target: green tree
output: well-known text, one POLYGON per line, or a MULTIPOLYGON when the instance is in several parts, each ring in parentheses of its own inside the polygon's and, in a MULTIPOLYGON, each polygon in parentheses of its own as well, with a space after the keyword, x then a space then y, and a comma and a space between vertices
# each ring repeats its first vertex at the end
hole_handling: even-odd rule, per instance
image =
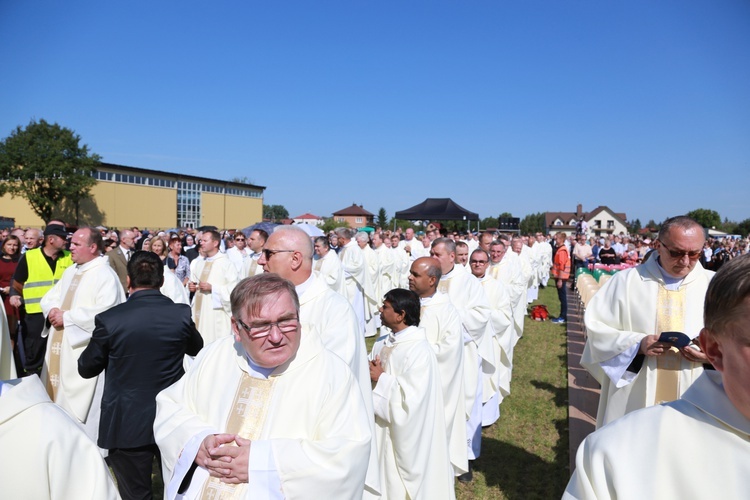
POLYGON ((492 217, 488 217, 481 220, 481 227, 482 229, 491 228, 497 228, 499 223, 498 218, 492 217))
POLYGON ((539 232, 546 233, 545 222, 545 213, 539 212, 540 213, 530 214, 526 216, 520 221, 519 226, 520 230, 522 234, 532 234, 539 232))
POLYGON ((254 184, 254 182, 249 178, 245 176, 236 176, 229 179, 229 182, 233 182, 245 184, 254 184))
POLYGON ((382 229, 387 229, 388 221, 388 219, 386 211, 382 206, 379 210, 374 223, 382 229))
POLYGON ((686 215, 694 219, 705 228, 711 228, 719 226, 721 223, 721 218, 718 212, 708 209, 701 208, 688 212, 686 215))
POLYGON ((43 119, 38 122, 33 120, 24 128, 18 126, 10 135, 0 143, 0 190, 0 196, 9 194, 13 197, 20 196, 26 199, 34 212, 47 223, 52 218, 53 212, 68 202, 75 207, 77 219, 80 202, 90 196, 90 190, 97 183, 93 175, 101 157, 89 151, 88 146, 80 144, 80 137, 71 130, 56 124, 50 124, 43 119))
POLYGON ((750 235, 750 218, 748 218, 738 223, 735 229, 735 230, 738 234, 742 235, 743 238, 748 236, 749 233, 750 235))
POLYGON ((267 205, 263 204, 263 218, 268 220, 275 221, 285 219, 289 217, 289 213, 286 208, 282 205, 267 205))
POLYGON ((332 217, 325 219, 324 224, 320 226, 320 229, 326 233, 338 227, 349 227, 348 222, 344 221, 339 222, 335 220, 335 218, 332 217))
POLYGON ((627 222, 628 232, 631 234, 636 234, 642 229, 642 225, 640 219, 639 220, 638 218, 633 221, 631 221, 627 222))

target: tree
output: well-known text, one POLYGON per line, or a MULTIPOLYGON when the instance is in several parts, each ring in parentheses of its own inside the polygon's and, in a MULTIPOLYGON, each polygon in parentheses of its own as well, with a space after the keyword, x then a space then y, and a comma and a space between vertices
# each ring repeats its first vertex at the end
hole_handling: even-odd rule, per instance
POLYGON ((232 182, 246 184, 254 184, 254 182, 249 178, 245 176, 237 176, 230 179, 229 178, 229 182, 232 182))
POLYGON ((713 228, 719 226, 721 223, 721 218, 718 212, 708 209, 700 208, 689 212, 685 215, 694 219, 705 228, 713 228))
POLYGON ((38 122, 32 120, 24 130, 20 125, 10 135, 0 143, 0 190, 0 196, 9 194, 13 197, 20 196, 26 199, 34 212, 47 223, 52 217, 53 212, 66 203, 73 204, 77 215, 79 203, 90 196, 91 189, 97 182, 93 175, 101 157, 90 152, 87 145, 80 145, 80 137, 70 129, 62 127, 56 123, 51 125, 43 119, 38 122))
POLYGON ((386 211, 383 207, 381 207, 378 212, 377 216, 374 223, 382 229, 387 229, 388 221, 388 219, 386 211))
POLYGON ((639 233, 638 232, 642 229, 642 225, 640 219, 638 219, 638 218, 633 221, 631 221, 627 222, 628 230, 629 233, 634 235, 639 233))
POLYGON ((499 218, 489 217, 488 217, 481 220, 481 226, 483 229, 490 228, 497 228, 499 224, 498 219, 499 218))
POLYGON ((289 214, 286 208, 282 205, 267 205, 263 204, 263 218, 268 220, 275 221, 285 219, 289 217, 289 214))
POLYGON ((337 221, 332 217, 326 219, 324 223, 320 228, 325 233, 327 233, 338 227, 349 227, 348 222, 344 221, 337 221))
POLYGON ((545 222, 545 213, 539 212, 540 213, 530 214, 524 217, 519 224, 519 227, 522 234, 532 234, 539 232, 546 233, 545 222))
POLYGON ((735 230, 738 234, 742 235, 743 238, 748 236, 749 233, 750 235, 750 218, 742 221, 738 223, 735 229, 735 230))

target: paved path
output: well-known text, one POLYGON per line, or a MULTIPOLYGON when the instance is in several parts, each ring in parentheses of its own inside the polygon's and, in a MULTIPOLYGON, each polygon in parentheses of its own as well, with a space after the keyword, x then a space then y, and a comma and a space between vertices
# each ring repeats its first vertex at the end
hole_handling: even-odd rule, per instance
POLYGON ((586 436, 594 430, 600 390, 599 384, 585 369, 580 366, 580 359, 584 349, 585 341, 583 318, 583 308, 575 292, 570 291, 568 286, 568 299, 569 309, 567 327, 568 380, 569 421, 570 473, 574 472, 575 464, 575 454, 580 444, 586 436))

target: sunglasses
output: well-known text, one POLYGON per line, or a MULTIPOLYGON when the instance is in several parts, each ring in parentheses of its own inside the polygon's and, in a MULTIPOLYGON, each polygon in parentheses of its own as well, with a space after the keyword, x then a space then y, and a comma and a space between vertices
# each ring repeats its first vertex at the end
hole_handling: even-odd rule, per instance
POLYGON ((681 259, 685 256, 687 256, 689 260, 697 260, 700 256, 702 250, 692 251, 680 251, 671 249, 662 241, 660 241, 661 245, 667 250, 671 258, 677 259, 681 259))

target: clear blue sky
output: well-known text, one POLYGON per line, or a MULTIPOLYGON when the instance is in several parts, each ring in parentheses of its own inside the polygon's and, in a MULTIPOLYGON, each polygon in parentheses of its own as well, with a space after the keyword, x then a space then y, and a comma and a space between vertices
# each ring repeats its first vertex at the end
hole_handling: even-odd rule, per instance
POLYGON ((292 216, 307 212, 323 216, 356 202, 375 214, 383 206, 390 216, 429 197, 447 197, 487 218, 506 211, 520 217, 540 211, 573 211, 579 202, 589 211, 601 204, 644 222, 707 207, 737 222, 750 216, 750 1, 742 0, 363 1, 51 1, 0 0, 0 138, 35 117, 73 128, 91 149, 112 163, 226 179, 243 176, 266 188, 265 204, 283 204, 292 216))

